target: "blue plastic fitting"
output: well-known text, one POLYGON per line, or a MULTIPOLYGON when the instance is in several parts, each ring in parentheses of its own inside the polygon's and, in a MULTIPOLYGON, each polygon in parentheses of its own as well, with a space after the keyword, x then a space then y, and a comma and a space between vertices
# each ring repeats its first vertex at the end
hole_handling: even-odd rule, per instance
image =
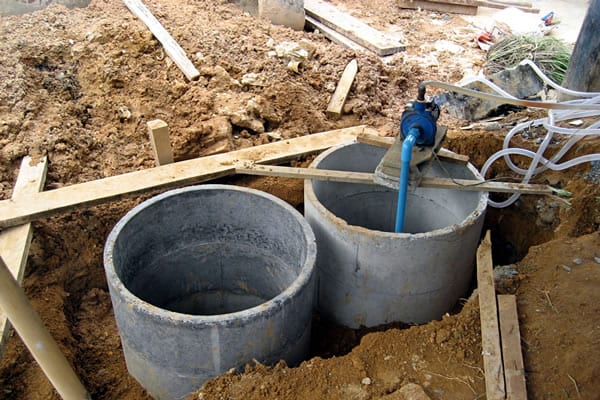
POLYGON ((398 233, 403 232, 405 219, 406 205, 410 167, 410 163, 412 156, 412 149, 421 135, 419 128, 411 128, 403 141, 401 152, 401 166, 397 207, 395 226, 395 232, 398 233))

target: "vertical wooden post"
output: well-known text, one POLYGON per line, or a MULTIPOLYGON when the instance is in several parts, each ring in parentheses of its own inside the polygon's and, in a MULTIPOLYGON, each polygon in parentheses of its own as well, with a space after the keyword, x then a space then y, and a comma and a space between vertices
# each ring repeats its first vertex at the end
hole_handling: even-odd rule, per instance
POLYGON ((343 108, 353 83, 358 70, 357 60, 353 59, 346 66, 334 93, 331 98, 327 108, 327 115, 334 119, 339 119, 342 113, 343 108))
POLYGON ((507 400, 527 400, 526 382, 525 377, 523 358, 521 350, 521 342, 517 309, 516 298, 514 295, 498 295, 499 320, 500 324, 501 337, 506 389, 506 396, 507 400))
POLYGON ((484 365, 487 400, 505 400, 505 386, 499 330, 498 315, 493 273, 492 247, 491 242, 489 230, 477 251, 477 275, 479 298, 483 357, 484 365))
MULTIPOLYGON (((0 234, 0 255, 5 261, 12 275, 19 284, 22 282, 32 236, 32 228, 30 223, 3 230, 0 234)), ((44 157, 37 165, 31 165, 32 159, 28 156, 23 158, 16 183, 14 187, 12 198, 17 199, 21 196, 41 192, 45 181, 47 168, 47 159, 44 157)), ((10 323, 0 308, 0 356, 2 355, 6 341, 10 331, 10 323)))
POLYGON ((169 132, 167 122, 157 119, 148 122, 147 124, 149 136, 151 141, 155 159, 157 166, 173 163, 174 160, 172 148, 170 142, 169 132))
POLYGON ((0 306, 6 314, 17 332, 54 387, 62 398, 66 400, 85 400, 91 398, 54 340, 47 330, 40 318, 28 300, 24 292, 12 275, 4 261, 0 256, 0 306))

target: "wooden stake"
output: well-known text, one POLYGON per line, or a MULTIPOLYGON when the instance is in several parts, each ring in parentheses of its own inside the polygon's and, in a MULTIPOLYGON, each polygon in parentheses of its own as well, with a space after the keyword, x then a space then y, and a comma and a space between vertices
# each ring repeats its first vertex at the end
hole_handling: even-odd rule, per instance
POLYGON ((351 88, 358 70, 357 60, 353 59, 348 63, 343 72, 343 73, 334 93, 331 98, 327 110, 327 115, 334 119, 339 119, 342 113, 343 107, 349 94, 351 88))
POLYGON ((516 296, 512 295, 498 295, 499 320, 500 324, 501 338, 506 388, 506 396, 507 400, 527 400, 527 395, 525 375, 523 359, 521 348, 521 342, 517 309, 516 296))
POLYGON ((477 276, 481 326, 482 344, 482 351, 484 364, 486 391, 486 396, 487 400, 505 400, 505 386, 500 343, 498 316, 494 283, 491 239, 489 230, 477 251, 477 276))
POLYGON ((16 281, 2 258, 0 256, 0 306, 6 314, 17 332, 29 350, 61 397, 66 400, 82 400, 91 398, 54 340, 47 330, 40 318, 26 297, 23 290, 16 281))
POLYGON ((134 194, 156 189, 174 188, 235 174, 234 164, 245 161, 259 163, 284 162, 303 155, 315 153, 336 145, 352 143, 366 126, 358 126, 326 132, 318 133, 216 155, 178 162, 162 166, 78 184, 27 196, 23 198, 0 201, 0 229, 25 223, 88 206, 100 204, 134 194))
POLYGON ((158 119, 147 122, 149 136, 152 146, 156 164, 158 166, 169 164, 174 162, 173 153, 170 141, 168 125, 165 121, 158 119))
MULTIPOLYGON (((13 227, 5 230, 0 233, 0 255, 5 261, 12 275, 19 285, 21 284, 23 277, 32 236, 32 229, 31 224, 27 224, 13 227)), ((12 198, 17 199, 24 196, 41 191, 45 181, 47 169, 47 159, 44 157, 37 165, 31 165, 32 161, 31 157, 28 156, 23 158, 17 179, 14 188, 12 198)), ((10 323, 0 308, 0 356, 2 355, 6 341, 10 332, 10 323)))
POLYGON ((188 80, 194 80, 199 78, 200 74, 188 57, 185 52, 154 16, 148 8, 143 4, 141 0, 122 0, 128 9, 142 21, 161 44, 164 48, 167 55, 171 58, 184 74, 188 80))

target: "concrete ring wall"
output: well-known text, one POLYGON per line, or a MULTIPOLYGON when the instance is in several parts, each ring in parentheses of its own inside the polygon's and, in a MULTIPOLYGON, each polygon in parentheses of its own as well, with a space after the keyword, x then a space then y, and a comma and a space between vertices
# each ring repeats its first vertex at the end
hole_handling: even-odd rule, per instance
POLYGON ((118 222, 108 238, 104 254, 105 269, 128 370, 155 399, 180 399, 201 386, 203 382, 232 368, 239 368, 255 359, 268 365, 283 359, 292 365, 304 359, 309 346, 314 288, 315 238, 308 224, 296 210, 278 198, 256 190, 222 185, 203 185, 171 191, 145 201, 133 209, 118 222))
MULTIPOLYGON (((461 296, 465 296, 473 275, 474 259, 482 228, 488 197, 487 193, 452 190, 419 188, 408 194, 406 218, 406 233, 394 233, 397 191, 382 186, 306 180, 305 185, 305 215, 316 236, 318 248, 317 264, 318 276, 316 306, 324 316, 338 323, 352 328, 369 327, 392 322, 423 323, 439 318, 453 307, 461 296)), ((315 159, 311 166, 315 168, 365 172, 373 172, 385 154, 386 149, 355 143, 330 149, 315 159)), ((434 162, 427 175, 443 177, 448 173, 455 178, 480 178, 479 172, 473 166, 444 162, 443 168, 434 162)))

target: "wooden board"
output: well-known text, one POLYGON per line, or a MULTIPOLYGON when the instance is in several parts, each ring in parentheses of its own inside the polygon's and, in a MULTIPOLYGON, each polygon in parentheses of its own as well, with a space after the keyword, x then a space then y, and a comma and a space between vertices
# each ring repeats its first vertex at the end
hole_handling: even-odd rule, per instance
POLYGON ((485 236, 477 251, 477 271, 478 293, 479 298, 483 357, 487 400, 505 400, 505 387, 500 338, 495 288, 494 283, 491 239, 489 230, 485 236))
POLYGON ((132 13, 138 17, 148 28, 164 48, 167 55, 171 58, 184 74, 188 80, 194 80, 199 78, 200 74, 188 57, 185 52, 148 9, 140 0, 122 0, 132 13))
POLYGON ((478 1, 478 6, 499 9, 504 9, 508 7, 513 7, 525 12, 531 13, 535 13, 535 14, 539 13, 540 9, 536 8, 526 7, 506 5, 507 4, 501 4, 495 1, 489 1, 482 0, 478 1))
POLYGON ((516 296, 512 295, 498 295, 498 302, 500 327, 504 369, 506 388, 506 398, 509 400, 527 400, 527 394, 524 365, 521 347, 521 341, 517 309, 516 296))
POLYGON ((306 179, 363 184, 374 184, 374 175, 371 173, 351 172, 347 171, 327 170, 312 168, 300 168, 275 166, 257 165, 243 166, 236 167, 236 173, 241 174, 264 176, 271 176, 306 179))
POLYGON ((518 183, 487 181, 481 181, 461 179, 438 178, 430 177, 423 177, 419 182, 419 187, 452 189, 459 190, 477 191, 503 193, 519 193, 524 194, 547 195, 553 194, 552 189, 546 185, 542 185, 518 183))
MULTIPOLYGON (((389 148, 393 145, 395 141, 395 137, 383 137, 365 130, 365 132, 358 136, 357 139, 358 142, 375 146, 380 147, 389 148)), ((465 164, 469 162, 469 157, 467 156, 455 153, 442 147, 437 152, 438 157, 447 161, 456 162, 465 164)))
POLYGON ((532 8, 532 3, 528 1, 516 1, 488 0, 426 0, 427 2, 445 4, 462 5, 469 6, 482 7, 486 7, 500 9, 504 9, 508 7, 514 7, 526 12, 534 13, 538 13, 539 9, 532 8))
MULTIPOLYGON (((2 231, 0 234, 0 255, 5 262, 16 281, 21 285, 22 282, 32 237, 32 229, 31 224, 27 224, 13 227, 2 231)), ((43 158, 38 164, 32 165, 32 159, 28 156, 23 158, 16 183, 15 184, 12 197, 15 199, 41 191, 45 181, 47 169, 47 159, 43 158)), ((2 353, 10 331, 10 323, 0 308, 0 356, 2 353)))
POLYGON ((168 125, 165 121, 158 119, 147 122, 147 125, 149 136, 152 146, 156 164, 157 166, 169 164, 174 162, 173 153, 170 141, 168 125))
POLYGON ((353 41, 342 34, 339 33, 318 21, 310 16, 306 15, 305 18, 306 24, 313 29, 318 30, 326 37, 332 41, 347 47, 355 51, 365 52, 370 50, 353 41))
POLYGON ((199 183, 235 173, 235 163, 246 161, 259 163, 282 162, 307 154, 315 153, 336 145, 349 143, 355 140, 357 135, 363 132, 365 125, 314 134, 206 157, 178 162, 162 166, 65 187, 20 198, 0 201, 0 229, 67 212, 78 208, 100 204, 126 196, 155 189, 164 189, 199 183))
MULTIPOLYGON (((375 174, 323 169, 303 168, 257 165, 245 163, 235 165, 235 172, 239 174, 286 177, 291 178, 308 179, 365 184, 378 184, 375 179, 375 174)), ((510 193, 519 192, 525 194, 550 194, 553 192, 547 186, 539 185, 520 184, 500 182, 488 182, 472 180, 424 177, 419 180, 419 187, 430 188, 477 191, 488 191, 510 193)))
POLYGON ((304 7, 307 15, 315 19, 325 25, 346 36, 352 40, 381 56, 391 55, 405 49, 405 46, 396 40, 375 29, 356 18, 342 12, 332 5, 321 0, 304 0, 304 7))
POLYGON ((439 12, 446 13, 453 13, 469 15, 477 15, 477 6, 473 6, 458 4, 437 3, 428 1, 420 0, 398 0, 398 6, 402 8, 415 9, 420 9, 439 12))
POLYGON ((349 62, 345 68, 334 93, 331 98, 327 108, 327 115, 334 119, 339 119, 341 116, 343 107, 346 101, 358 70, 358 64, 356 59, 354 59, 349 62))

